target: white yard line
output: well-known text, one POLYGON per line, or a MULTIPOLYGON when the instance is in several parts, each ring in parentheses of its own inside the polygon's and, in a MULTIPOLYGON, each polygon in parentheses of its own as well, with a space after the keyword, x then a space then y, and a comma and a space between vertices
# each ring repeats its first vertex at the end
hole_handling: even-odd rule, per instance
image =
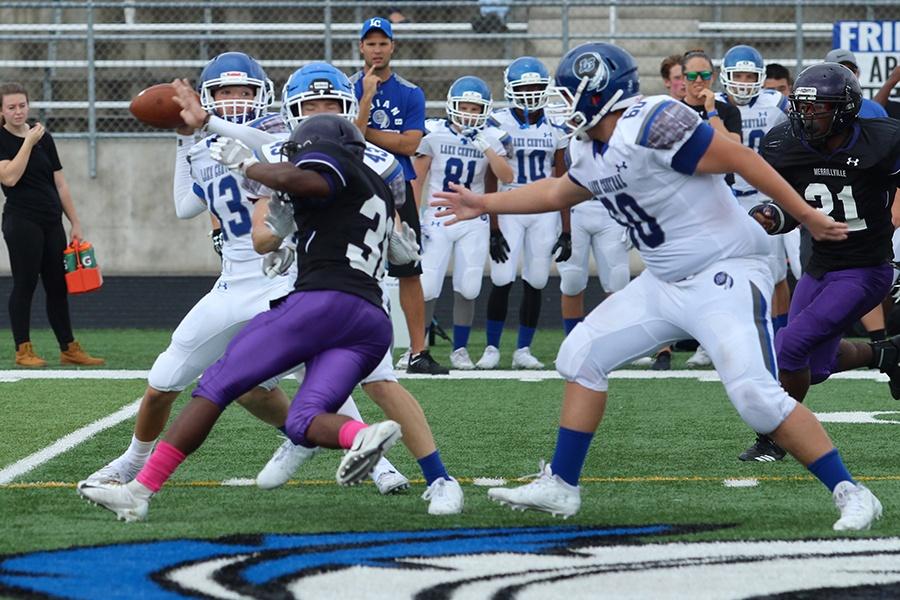
POLYGON ((114 426, 134 416, 137 412, 141 402, 141 398, 138 399, 115 412, 73 432, 59 439, 55 442, 39 451, 0 470, 0 484, 6 484, 11 482, 16 478, 42 465, 56 457, 80 444, 99 432, 114 426))

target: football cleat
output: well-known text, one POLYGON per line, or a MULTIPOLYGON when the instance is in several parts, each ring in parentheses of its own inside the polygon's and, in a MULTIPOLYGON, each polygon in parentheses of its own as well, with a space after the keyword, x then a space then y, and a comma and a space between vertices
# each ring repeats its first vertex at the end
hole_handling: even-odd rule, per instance
POLYGON ((300 466, 309 460, 319 452, 319 447, 308 448, 301 445, 295 445, 290 439, 286 439, 276 451, 272 457, 258 474, 256 478, 256 485, 262 489, 273 489, 284 485, 293 475, 300 466))
POLYGON ((93 504, 98 505, 115 513, 118 519, 128 522, 142 521, 146 519, 149 508, 149 501, 153 494, 148 488, 136 481, 125 485, 117 484, 92 483, 87 481, 79 481, 76 489, 81 496, 93 504))
POLYGON ((432 515, 443 515, 458 514, 462 512, 464 503, 464 498, 462 489, 458 482, 453 478, 447 479, 442 477, 433 481, 422 495, 422 499, 429 501, 428 513, 432 515))
POLYGON ((470 357, 465 346, 454 350, 450 355, 450 361, 453 368, 461 370, 472 370, 476 368, 470 357))
POLYGON ((785 450, 780 447, 769 438, 763 435, 758 435, 756 441, 739 456, 740 461, 776 462, 783 459, 786 454, 785 450))
POLYGON ((488 344, 485 348, 481 357, 475 365, 477 369, 485 370, 494 369, 498 366, 501 354, 498 348, 488 344))
POLYGON ((84 481, 89 483, 116 484, 127 484, 135 478, 143 466, 143 464, 138 465, 126 460, 123 456, 115 459, 103 467, 89 475, 84 481))
POLYGON ((686 362, 686 366, 691 368, 712 366, 712 362, 706 351, 702 346, 699 346, 695 352, 686 362))
POLYGON ((833 524, 833 529, 837 531, 844 531, 849 530, 856 531, 869 529, 874 521, 881 518, 883 510, 880 502, 870 490, 861 484, 855 484, 849 481, 842 481, 834 488, 833 497, 836 507, 840 510, 841 518, 833 524))
POLYGON ((579 487, 568 484, 558 476, 552 473, 551 466, 541 463, 541 471, 536 479, 526 485, 515 488, 492 488, 488 490, 488 498, 516 510, 537 510, 566 518, 574 515, 578 512, 581 503, 579 487))
POLYGON ((664 352, 660 352, 656 357, 651 366, 651 369, 658 371, 671 370, 671 362, 672 356, 671 352, 666 351, 664 352))
POLYGON ((416 374, 445 375, 449 373, 449 369, 436 362, 427 350, 425 350, 415 355, 410 357, 408 361, 407 373, 416 374))
POLYGON ((882 371, 889 377, 889 387, 891 395, 895 399, 900 399, 900 360, 898 360, 898 352, 900 352, 900 336, 894 336, 888 339, 876 342, 870 344, 882 371))
POLYGON ((379 473, 374 478, 374 482, 379 492, 383 495, 395 494, 408 489, 410 484, 408 479, 404 475, 393 469, 389 469, 379 473))
POLYGON ((405 352, 400 356, 395 365, 395 368, 404 370, 409 367, 410 359, 410 350, 408 347, 405 352))
POLYGON ((371 425, 361 430, 356 434, 351 447, 344 456, 339 465, 336 476, 337 482, 341 485, 355 485, 369 475, 384 453, 399 441, 402 435, 400 425, 393 420, 386 420, 371 425))
POLYGON ((531 354, 530 348, 526 346, 515 351, 512 358, 512 369, 518 369, 539 370, 544 368, 544 364, 531 354))

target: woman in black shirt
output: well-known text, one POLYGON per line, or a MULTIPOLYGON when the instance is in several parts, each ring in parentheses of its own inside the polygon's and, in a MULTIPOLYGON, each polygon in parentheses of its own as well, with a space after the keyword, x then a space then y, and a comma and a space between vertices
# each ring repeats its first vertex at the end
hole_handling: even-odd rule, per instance
POLYGON ((2 233, 8 249, 13 282, 9 303, 10 318, 16 349, 16 365, 41 368, 47 363, 35 353, 30 340, 30 320, 33 295, 39 276, 45 288, 47 316, 61 349, 61 364, 96 365, 103 364, 104 360, 88 355, 73 337, 68 305, 63 256, 67 240, 61 217, 64 212, 71 225, 72 240, 81 239, 81 228, 62 169, 53 139, 40 123, 30 126, 27 122, 29 109, 27 92, 21 84, 7 83, 0 86, 2 125, 0 129, 0 185, 6 197, 2 218, 2 233))
POLYGON ((740 143, 742 138, 742 123, 739 109, 725 102, 716 100, 712 87, 715 80, 715 72, 711 59, 701 50, 692 50, 683 55, 681 63, 686 86, 686 93, 683 102, 698 112, 703 120, 708 122, 711 127, 731 139, 740 143))

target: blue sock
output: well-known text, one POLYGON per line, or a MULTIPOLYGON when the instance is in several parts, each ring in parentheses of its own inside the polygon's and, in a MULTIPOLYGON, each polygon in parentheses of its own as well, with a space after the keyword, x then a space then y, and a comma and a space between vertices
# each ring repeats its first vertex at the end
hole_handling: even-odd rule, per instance
POLYGON ((435 450, 433 453, 417 460, 418 463, 426 480, 427 485, 440 478, 451 479, 440 457, 439 451, 435 450))
POLYGON ((569 318, 563 319, 563 325, 565 334, 568 335, 575 327, 579 323, 583 321, 583 316, 578 318, 569 318))
POLYGON ((466 347, 468 343, 469 335, 471 330, 471 326, 455 325, 454 323, 453 330, 453 346, 454 350, 461 348, 466 347))
POLYGON ((780 329, 787 325, 788 321, 788 314, 786 313, 781 315, 775 316, 772 319, 773 329, 773 333, 777 333, 779 329, 780 329))
POLYGON ((590 444, 594 433, 581 432, 561 427, 559 427, 556 449, 551 464, 552 472, 571 485, 577 486, 590 444))
POLYGON ((835 448, 822 456, 808 466, 808 470, 824 484, 832 492, 837 484, 843 481, 849 481, 855 483, 845 466, 837 449, 835 448))
POLYGON ((535 334, 536 328, 523 325, 519 325, 517 348, 522 348, 531 346, 535 334))
POLYGON ((487 344, 499 348, 504 325, 503 321, 492 320, 488 319, 486 322, 486 332, 487 344))

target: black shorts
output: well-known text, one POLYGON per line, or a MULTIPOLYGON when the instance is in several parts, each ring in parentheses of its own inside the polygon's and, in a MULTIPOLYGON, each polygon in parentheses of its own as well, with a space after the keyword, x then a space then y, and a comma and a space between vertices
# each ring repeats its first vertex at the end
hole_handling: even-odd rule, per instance
MULTIPOLYGON (((411 182, 407 180, 406 185, 406 200, 403 206, 397 212, 401 222, 407 223, 415 232, 418 243, 421 249, 421 228, 418 211, 414 198, 411 182)), ((401 265, 388 264, 388 275, 399 278, 417 276, 422 274, 421 262, 416 263, 409 263, 401 265)))

